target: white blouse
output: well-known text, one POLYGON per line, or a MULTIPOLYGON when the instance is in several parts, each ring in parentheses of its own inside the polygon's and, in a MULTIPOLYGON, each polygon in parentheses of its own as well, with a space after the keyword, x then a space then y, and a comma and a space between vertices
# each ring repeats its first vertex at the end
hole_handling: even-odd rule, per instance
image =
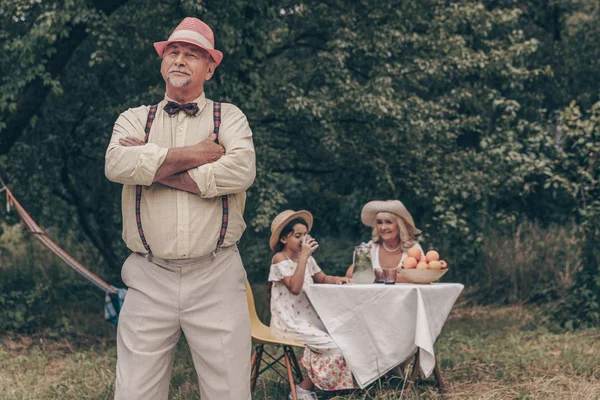
MULTIPOLYGON (((381 268, 379 261, 379 251, 380 245, 377 243, 369 242, 371 245, 371 258, 373 269, 381 268)), ((403 262, 408 256, 407 251, 404 251, 397 267, 398 268, 402 267, 403 262)), ((416 243, 414 247, 420 248, 422 254, 424 255, 424 252, 420 244, 416 243)))

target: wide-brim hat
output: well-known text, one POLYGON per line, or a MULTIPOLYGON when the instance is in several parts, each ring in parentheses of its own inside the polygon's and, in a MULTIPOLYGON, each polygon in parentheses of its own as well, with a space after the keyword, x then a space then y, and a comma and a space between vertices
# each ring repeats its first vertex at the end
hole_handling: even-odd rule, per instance
POLYGON ((176 42, 182 42, 195 45, 205 50, 211 55, 217 66, 221 63, 223 56, 222 52, 214 48, 214 35, 212 29, 205 23, 199 19, 190 17, 186 17, 175 29, 170 36, 167 41, 155 42, 154 46, 161 59, 163 58, 165 47, 171 43, 176 42))
POLYGON ((291 210, 285 210, 279 214, 275 217, 271 224, 271 228, 270 247, 273 251, 279 240, 279 237, 284 227, 290 222, 295 219, 300 218, 304 219, 308 225, 308 231, 310 231, 312 227, 313 222, 313 218, 312 214, 308 211, 304 210, 297 211, 291 210))
POLYGON ((364 225, 371 227, 376 227, 376 217, 379 212, 387 212, 398 216, 404 220, 412 236, 416 236, 422 232, 415 226, 413 218, 403 203, 398 200, 388 200, 386 201, 371 201, 364 206, 361 213, 361 219, 364 225))

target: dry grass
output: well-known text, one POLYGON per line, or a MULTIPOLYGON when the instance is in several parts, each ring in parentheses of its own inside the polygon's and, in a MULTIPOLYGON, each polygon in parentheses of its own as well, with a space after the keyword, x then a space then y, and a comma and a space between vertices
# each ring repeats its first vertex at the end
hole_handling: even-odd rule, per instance
MULTIPOLYGON (((452 313, 436 345, 442 371, 448 382, 448 389, 442 397, 432 385, 426 381, 417 385, 416 390, 407 396, 412 399, 583 399, 596 400, 600 398, 600 328, 569 332, 553 332, 540 323, 539 313, 536 309, 517 306, 505 307, 471 307, 458 305, 452 313)), ((115 360, 114 329, 101 329, 95 337, 93 327, 88 326, 85 334, 76 339, 70 338, 49 339, 48 335, 38 336, 6 336, 0 339, 0 400, 74 399, 112 399, 115 360)), ((179 345, 172 378, 171 399, 184 400, 198 398, 197 381, 187 346, 183 342, 179 345)), ((375 383, 366 390, 340 393, 321 393, 320 397, 334 399, 368 399, 385 400, 402 398, 403 381, 397 378, 375 383)), ((273 374, 260 377, 253 399, 286 399, 288 387, 273 374)))
POLYGON ((492 304, 523 302, 542 302, 552 297, 563 295, 573 283, 575 275, 582 266, 582 235, 581 228, 574 225, 555 225, 544 228, 533 222, 524 221, 512 232, 503 232, 491 231, 486 233, 482 248, 481 268, 477 269, 477 293, 479 298, 492 304))

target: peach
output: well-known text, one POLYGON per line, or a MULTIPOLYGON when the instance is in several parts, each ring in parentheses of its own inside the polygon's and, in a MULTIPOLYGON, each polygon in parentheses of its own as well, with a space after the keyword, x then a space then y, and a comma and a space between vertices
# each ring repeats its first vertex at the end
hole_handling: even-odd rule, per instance
POLYGON ((442 260, 439 261, 439 262, 441 266, 442 269, 447 269, 448 267, 448 265, 446 261, 442 260))
POLYGON ((438 261, 440 257, 438 252, 434 250, 431 250, 426 253, 426 258, 427 262, 436 261, 438 261))
POLYGON ((417 259, 416 259, 413 257, 407 257, 403 262, 402 266, 406 269, 414 269, 417 265, 417 259))
POLYGON ((441 269, 441 263, 439 261, 435 260, 429 263, 429 268, 432 269, 441 269))
POLYGON ((428 269, 429 267, 429 266, 426 262, 422 261, 417 264, 416 269, 428 269))
POLYGON ((417 261, 421 259, 422 255, 422 253, 420 249, 416 247, 413 247, 407 251, 408 256, 411 257, 415 258, 417 261))

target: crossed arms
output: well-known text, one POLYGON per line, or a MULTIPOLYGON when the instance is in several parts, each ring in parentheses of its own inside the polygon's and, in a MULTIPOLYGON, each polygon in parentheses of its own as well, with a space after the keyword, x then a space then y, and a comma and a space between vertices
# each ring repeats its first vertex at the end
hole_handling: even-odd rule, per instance
MULTIPOLYGON (((187 171, 202 165, 214 162, 221 158, 225 153, 223 146, 216 144, 216 134, 211 134, 208 138, 194 145, 167 149, 167 153, 162 164, 158 168, 153 179, 153 183, 157 182, 173 188, 186 191, 197 194, 201 194, 198 187, 187 171)), ((127 136, 118 140, 120 145, 126 147, 141 146, 146 145, 144 141, 131 136, 127 136)))
POLYGON ((251 132, 246 119, 242 112, 234 106, 229 105, 228 110, 229 116, 224 112, 220 135, 221 145, 216 143, 214 134, 196 144, 188 146, 166 148, 154 143, 144 144, 144 127, 146 111, 142 108, 127 111, 121 115, 115 124, 112 137, 106 153, 105 173, 109 180, 128 185, 150 185, 156 182, 177 189, 194 193, 202 197, 212 197, 228 194, 243 192, 251 185, 255 177, 255 156, 251 132))

